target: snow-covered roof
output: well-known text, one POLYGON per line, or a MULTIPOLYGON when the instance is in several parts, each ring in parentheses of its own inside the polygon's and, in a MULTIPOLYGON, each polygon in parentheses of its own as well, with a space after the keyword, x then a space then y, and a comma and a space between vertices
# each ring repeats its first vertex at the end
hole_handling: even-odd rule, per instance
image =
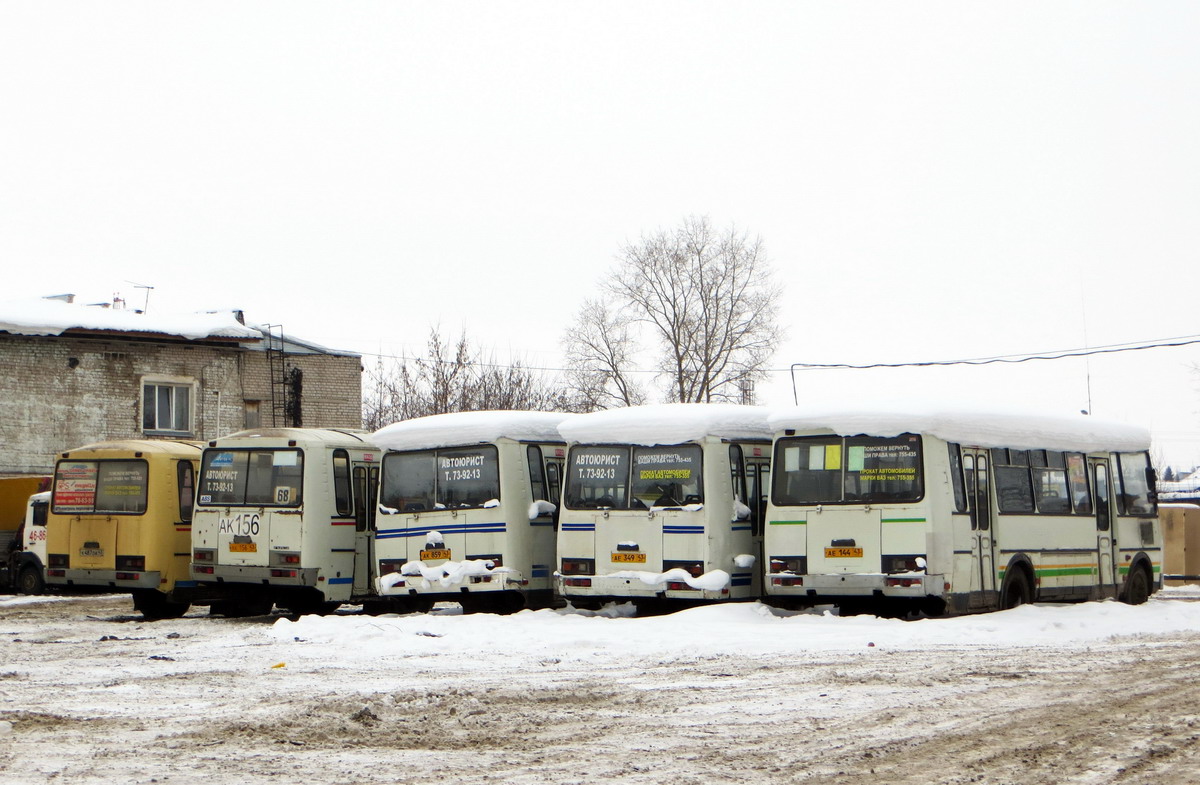
POLYGON ((212 338, 223 338, 239 340, 262 340, 262 332, 239 322, 233 311, 183 314, 155 313, 151 314, 130 310, 78 305, 55 299, 32 299, 0 302, 0 331, 16 334, 40 336, 59 335, 68 330, 80 330, 171 335, 193 340, 212 338))
POLYGON ((298 442, 319 443, 346 446, 359 446, 370 449, 373 445, 366 431, 355 429, 319 428, 264 427, 244 430, 228 434, 216 440, 215 445, 221 447, 230 447, 242 441, 289 440, 298 442))
POLYGON ((396 450, 429 449, 492 442, 500 438, 537 442, 562 442, 558 427, 565 419, 578 416, 560 413, 525 411, 474 411, 434 415, 402 421, 383 427, 370 436, 371 440, 382 448, 396 450))
POLYGON ((769 408, 731 404, 689 404, 661 404, 605 410, 576 416, 562 423, 558 429, 566 440, 579 443, 621 443, 645 445, 678 444, 714 436, 731 439, 771 439, 772 432, 768 424, 769 408))
POLYGON ((1143 427, 1095 418, 1087 415, 1059 416, 1025 412, 976 412, 946 408, 914 409, 906 411, 852 409, 842 410, 794 407, 775 410, 770 419, 770 425, 775 432, 791 429, 798 431, 827 431, 844 435, 866 435, 888 437, 907 432, 932 435, 947 441, 982 447, 1006 447, 1018 449, 1142 451, 1150 448, 1150 432, 1143 427))

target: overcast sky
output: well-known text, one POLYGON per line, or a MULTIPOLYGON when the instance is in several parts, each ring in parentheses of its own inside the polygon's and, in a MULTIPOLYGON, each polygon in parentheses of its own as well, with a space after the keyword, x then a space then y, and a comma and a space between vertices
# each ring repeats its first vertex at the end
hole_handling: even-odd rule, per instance
MULTIPOLYGON (((1198 335, 1200 217, 1200 6, 1190 2, 881 3, 19 2, 0 3, 0 249, 8 298, 74 292, 86 301, 121 296, 152 311, 229 307, 331 347, 391 355, 420 353, 432 325, 534 366, 561 365, 560 335, 625 243, 698 214, 761 236, 784 289, 785 342, 759 402, 792 401, 791 363, 894 363, 1030 353, 1198 335)), ((1200 345, 1020 365, 899 371, 811 371, 797 374, 800 399, 936 395, 985 404, 1001 401, 1128 420, 1153 428, 1158 453, 1178 466, 1200 462, 1200 345)))

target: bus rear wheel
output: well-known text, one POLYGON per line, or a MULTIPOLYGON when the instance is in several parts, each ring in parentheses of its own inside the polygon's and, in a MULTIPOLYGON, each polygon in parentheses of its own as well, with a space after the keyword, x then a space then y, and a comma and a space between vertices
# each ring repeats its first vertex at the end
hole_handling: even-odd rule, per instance
POLYGON ((45 593, 45 583, 40 570, 31 566, 26 566, 19 572, 17 587, 22 594, 31 595, 38 595, 45 593))
POLYGON ((189 610, 190 604, 170 601, 167 595, 155 590, 150 589, 133 591, 133 601, 135 610, 141 612, 144 618, 149 621, 180 618, 189 610))
POLYGON ((1144 569, 1139 566, 1131 570, 1127 578, 1125 591, 1122 600, 1131 605, 1139 605, 1148 601, 1150 594, 1150 585, 1144 569))
POLYGON ((1028 579, 1024 571, 1018 568, 1009 569, 1002 587, 1000 599, 1000 610, 1008 610, 1022 605, 1029 604, 1032 600, 1032 590, 1028 579))

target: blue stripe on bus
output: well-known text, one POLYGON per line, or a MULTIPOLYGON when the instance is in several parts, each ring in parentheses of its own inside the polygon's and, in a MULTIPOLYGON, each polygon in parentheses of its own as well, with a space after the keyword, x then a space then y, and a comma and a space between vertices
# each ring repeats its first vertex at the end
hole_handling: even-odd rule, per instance
POLYGON ((734 577, 736 578, 731 578, 731 586, 747 586, 751 585, 751 578, 738 578, 734 577))
POLYGON ((549 577, 549 569, 535 569, 531 571, 531 577, 536 578, 544 578, 549 577))
POLYGON ((561 531, 595 531, 595 523, 565 523, 561 525, 561 531))
POLYGON ((663 529, 664 534, 704 534, 704 526, 664 526, 663 529))
POLYGON ((441 525, 434 527, 424 527, 417 529, 397 529, 377 530, 375 539, 405 538, 426 536, 430 531, 437 531, 444 534, 484 533, 506 533, 506 525, 503 521, 496 523, 472 524, 459 524, 441 525))
POLYGON ((732 529, 734 531, 747 531, 751 530, 751 526, 733 526, 732 529))
POLYGON ((331 578, 326 581, 330 584, 349 584, 353 582, 353 577, 347 577, 345 578, 331 578))

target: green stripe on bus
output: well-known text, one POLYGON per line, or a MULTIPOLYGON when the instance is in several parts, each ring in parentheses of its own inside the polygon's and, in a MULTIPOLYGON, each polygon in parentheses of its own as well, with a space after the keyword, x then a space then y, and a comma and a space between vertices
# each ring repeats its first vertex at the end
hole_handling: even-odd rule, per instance
POLYGON ((1093 575, 1095 570, 1090 566, 1085 567, 1069 568, 1035 569, 1036 572, 1039 577, 1061 577, 1075 575, 1093 575))
POLYGON ((771 521, 769 525, 806 525, 806 520, 793 521, 789 521, 781 520, 779 521, 771 521))
POLYGON ((925 518, 892 518, 888 519, 882 519, 882 523, 924 523, 928 520, 925 518))

